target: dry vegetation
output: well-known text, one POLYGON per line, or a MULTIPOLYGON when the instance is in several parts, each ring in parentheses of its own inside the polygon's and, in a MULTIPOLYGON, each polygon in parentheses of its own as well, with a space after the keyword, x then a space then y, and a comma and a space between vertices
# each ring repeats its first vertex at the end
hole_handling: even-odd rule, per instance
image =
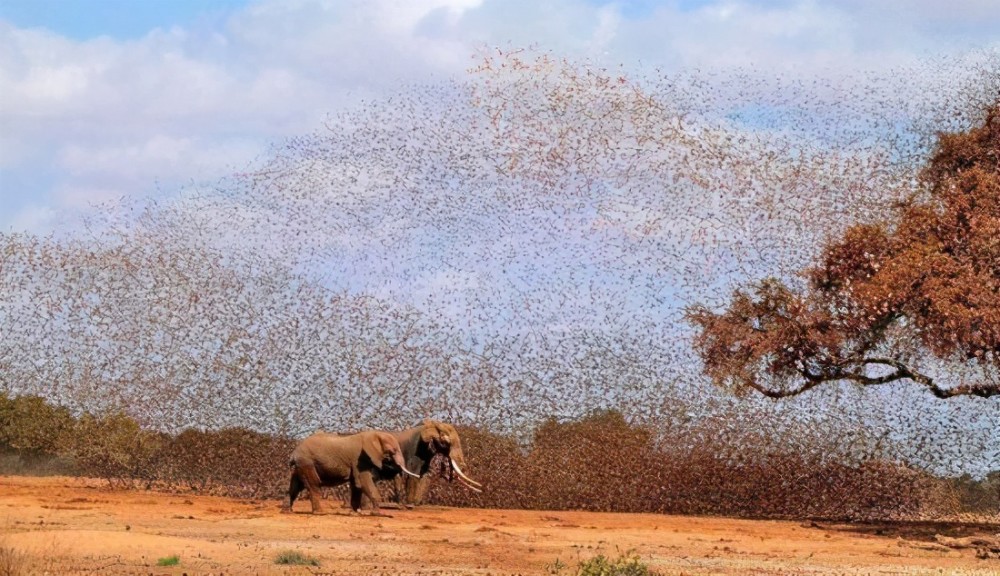
MULTIPOLYGON (((967 477, 947 481, 903 464, 871 458, 852 463, 789 450, 777 438, 750 438, 745 431, 685 430, 699 443, 682 448, 657 441, 654 431, 628 424, 619 412, 607 411, 562 424, 551 419, 536 428, 527 446, 510 437, 465 426, 459 430, 469 458, 468 471, 488 487, 481 495, 449 482, 444 460, 431 468, 441 478, 432 484, 427 503, 479 508, 632 512, 863 521, 868 520, 972 519, 1000 521, 1000 483, 995 473, 980 482, 967 477), (733 446, 754 445, 762 451, 745 453, 733 446)), ((66 417, 65 411, 31 397, 7 398, 0 394, 0 450, 19 462, 15 470, 26 472, 49 469, 48 460, 57 459, 72 473, 105 480, 112 486, 247 498, 282 498, 287 490, 289 470, 284 464, 296 441, 233 427, 217 431, 186 430, 175 435, 141 429, 135 421, 125 415, 66 417), (33 446, 14 436, 30 422, 56 422, 65 435, 60 445, 33 446)), ((343 501, 347 492, 342 488, 331 492, 343 501)), ((393 483, 386 483, 381 490, 391 495, 393 483)))

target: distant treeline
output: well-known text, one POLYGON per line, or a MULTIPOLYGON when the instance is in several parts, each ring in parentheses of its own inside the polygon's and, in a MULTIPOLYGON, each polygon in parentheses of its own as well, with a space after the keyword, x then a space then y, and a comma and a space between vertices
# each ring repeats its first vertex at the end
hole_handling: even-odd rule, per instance
MULTIPOLYGON (((968 513, 987 516, 1000 513, 1000 470, 979 481, 968 477, 945 479, 890 461, 871 459, 850 463, 821 457, 822 450, 783 450, 759 440, 753 450, 733 451, 733 440, 725 432, 701 434, 697 443, 671 443, 647 429, 629 424, 617 411, 601 411, 571 422, 547 421, 535 428, 530 445, 524 446, 512 437, 470 427, 459 427, 468 460, 468 473, 487 487, 480 495, 442 478, 435 481, 427 499, 432 504, 475 507, 722 515, 777 518, 890 519, 921 519, 968 513)), ((297 440, 234 427, 215 431, 187 430, 175 435, 145 429, 125 414, 76 415, 37 396, 10 397, 0 392, 0 474, 66 474, 106 479, 113 487, 187 491, 245 498, 282 498, 288 485, 287 458, 297 440)), ((383 483, 383 497, 392 496, 392 483, 383 483)), ((444 465, 431 468, 434 474, 446 476, 444 465)))

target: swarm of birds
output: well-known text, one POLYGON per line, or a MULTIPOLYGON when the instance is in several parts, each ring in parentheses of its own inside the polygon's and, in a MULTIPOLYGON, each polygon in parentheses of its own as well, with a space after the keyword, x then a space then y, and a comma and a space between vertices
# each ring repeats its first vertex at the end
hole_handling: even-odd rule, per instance
MULTIPOLYGON (((86 223, 87 233, 50 237, 0 233, 0 390, 12 395, 37 394, 81 414, 121 410, 145 428, 167 434, 237 427, 290 439, 318 430, 402 429, 431 414, 469 427, 468 457, 493 496, 431 490, 441 499, 493 505, 705 512, 763 510, 787 516, 846 508, 912 513, 949 510, 936 479, 967 474, 980 479, 1000 468, 1000 408, 995 397, 939 400, 906 378, 872 388, 847 375, 778 402, 706 374, 692 311, 719 315, 732 304, 734 291, 772 279, 794 294, 807 288, 825 247, 859 225, 895 221, 901 206, 912 206, 928 192, 922 174, 942 132, 967 132, 983 121, 998 87, 1000 60, 995 53, 970 61, 924 63, 914 70, 884 76, 789 78, 755 69, 729 75, 611 70, 545 53, 512 50, 482 52, 464 80, 422 85, 329 118, 314 132, 277 144, 268 158, 218 183, 192 186, 168 201, 107 205, 86 223), (899 501, 902 487, 919 486, 922 504, 899 501), (532 485, 542 468, 556 471, 541 490, 532 485), (606 493, 609 482, 623 488, 614 499, 606 493)), ((961 385, 970 371, 995 382, 997 349, 986 363, 917 346, 921 367, 961 385)), ((890 330, 885 335, 890 349, 908 336, 890 330)), ((759 370, 734 354, 735 370, 759 370)))

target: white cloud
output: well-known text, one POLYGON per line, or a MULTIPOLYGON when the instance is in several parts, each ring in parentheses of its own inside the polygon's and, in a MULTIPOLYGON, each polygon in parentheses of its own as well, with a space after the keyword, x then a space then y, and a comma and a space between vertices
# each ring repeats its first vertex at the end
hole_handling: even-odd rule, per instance
POLYGON ((53 209, 47 206, 42 206, 31 204, 17 211, 10 220, 10 228, 17 230, 28 230, 42 233, 50 231, 53 225, 56 215, 53 209))
MULTIPOLYGON (((349 32, 350 24, 341 18, 311 19, 291 6, 276 3, 242 13, 226 31, 200 34, 179 29, 155 30, 138 41, 117 42, 106 39, 76 42, 42 30, 20 30, 7 26, 0 28, 0 99, 0 165, 5 171, 5 213, 0 215, 0 228, 41 230, 43 221, 57 211, 127 194, 143 195, 160 186, 166 190, 194 180, 214 179, 260 155, 270 143, 313 129, 325 114, 335 111, 351 91, 373 93, 391 84, 371 62, 360 62, 349 46, 323 41, 351 34, 374 45, 380 43, 377 27, 349 32), (46 173, 45 179, 32 178, 32 174, 46 173)), ((422 67, 411 58, 405 69, 420 76, 422 67)))

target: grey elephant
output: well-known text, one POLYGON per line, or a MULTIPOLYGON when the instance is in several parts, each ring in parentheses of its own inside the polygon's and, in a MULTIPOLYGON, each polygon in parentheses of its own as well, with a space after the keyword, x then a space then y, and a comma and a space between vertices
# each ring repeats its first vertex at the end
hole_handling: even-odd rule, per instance
POLYGON ((402 450, 407 468, 417 472, 417 478, 412 474, 407 477, 396 474, 395 479, 397 501, 402 505, 410 507, 420 504, 429 488, 430 477, 427 473, 435 455, 440 454, 447 458, 449 470, 459 479, 461 484, 476 492, 481 492, 482 485, 466 476, 461 469, 466 466, 460 438, 456 429, 450 424, 426 418, 419 426, 393 433, 402 450))
POLYGON ((371 430, 349 435, 340 435, 328 433, 316 433, 303 440, 292 452, 289 463, 292 468, 287 505, 282 510, 290 513, 297 496, 304 489, 308 490, 313 513, 321 513, 320 486, 335 486, 345 483, 349 483, 352 512, 360 512, 363 494, 371 501, 373 515, 378 515, 381 499, 374 480, 382 477, 389 478, 404 474, 419 478, 407 469, 399 442, 393 435, 385 432, 371 430))

